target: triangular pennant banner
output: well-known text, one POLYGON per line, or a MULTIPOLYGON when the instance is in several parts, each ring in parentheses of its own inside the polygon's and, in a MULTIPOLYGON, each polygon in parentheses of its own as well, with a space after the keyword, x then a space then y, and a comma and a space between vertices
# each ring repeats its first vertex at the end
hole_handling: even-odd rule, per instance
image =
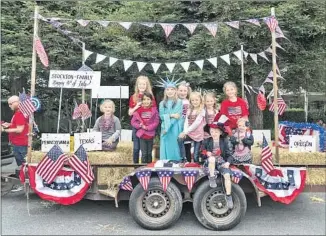
POLYGON ((227 23, 227 25, 237 29, 239 29, 239 24, 240 26, 239 21, 232 21, 230 22, 225 22, 226 25, 227 23))
POLYGON ((109 25, 110 21, 97 21, 97 23, 98 23, 104 27, 107 27, 109 25))
POLYGON ((173 175, 173 171, 167 170, 163 170, 156 173, 158 174, 161 184, 162 184, 163 191, 166 192, 168 186, 173 175))
POLYGON ((250 56, 256 64, 258 64, 257 55, 258 54, 251 53, 249 54, 250 56))
POLYGON ((266 56, 265 52, 261 52, 257 54, 269 62, 269 60, 266 56))
POLYGON ((110 67, 118 61, 118 59, 113 57, 109 57, 109 65, 110 67))
POLYGON ((189 23, 187 24, 182 24, 183 26, 187 28, 190 32, 192 34, 193 34, 197 26, 197 23, 189 23))
POLYGON ((273 32, 275 31, 277 26, 278 26, 278 22, 274 16, 270 16, 272 17, 266 17, 264 18, 264 22, 266 23, 272 33, 273 32))
POLYGON ((85 50, 84 52, 84 56, 85 56, 84 60, 88 60, 87 59, 91 54, 93 54, 93 52, 88 50, 85 50))
POLYGON ((91 68, 84 64, 85 65, 83 65, 77 70, 80 71, 93 71, 91 68))
POLYGON ((246 59, 247 59, 248 55, 248 52, 244 51, 243 52, 243 53, 246 59))
POLYGON ((272 52, 273 52, 271 47, 268 47, 265 51, 272 54, 272 52))
POLYGON ((195 65, 196 63, 197 65, 202 71, 203 68, 204 60, 198 60, 194 61, 195 65))
POLYGON ((155 23, 143 22, 139 24, 146 26, 147 27, 153 28, 155 25, 155 23))
POLYGON ((236 56, 237 56, 237 57, 241 62, 242 60, 242 54, 241 50, 239 50, 232 53, 236 56))
POLYGON ((165 63, 171 74, 172 73, 174 68, 176 64, 176 63, 165 63))
POLYGON ((217 57, 215 57, 207 59, 216 69, 217 67, 217 57))
POLYGON ((88 25, 90 21, 89 20, 85 20, 81 19, 76 21, 80 24, 80 25, 84 27, 88 25))
POLYGON ((281 45, 276 42, 276 47, 277 47, 285 51, 285 50, 281 45))
POLYGON ((260 26, 260 23, 258 19, 249 19, 244 21, 251 23, 255 25, 260 26))
POLYGON ((192 170, 194 171, 191 170, 187 171, 182 171, 182 174, 184 178, 184 180, 187 185, 188 191, 191 192, 193 186, 196 180, 197 174, 198 176, 198 171, 192 170))
POLYGON ((125 28, 127 30, 129 30, 130 26, 131 28, 132 22, 119 22, 119 24, 125 28))
POLYGON ((149 170, 144 170, 142 171, 136 172, 136 175, 141 185, 145 191, 149 188, 148 187, 150 181, 151 175, 151 171, 149 170))
POLYGON ((230 65, 230 55, 229 54, 225 54, 227 55, 223 55, 219 57, 224 60, 224 61, 230 65))
POLYGON ((244 84, 244 86, 248 92, 250 95, 251 93, 250 89, 249 89, 247 84, 244 84))
POLYGON ((162 63, 151 63, 152 67, 153 67, 154 73, 157 73, 158 70, 161 64, 162 63))
POLYGON ((265 89, 263 85, 261 85, 259 89, 259 91, 263 93, 264 95, 265 93, 265 89))
POLYGON ((269 78, 273 78, 273 71, 270 71, 267 77, 269 78))
POLYGON ((123 64, 124 64, 125 71, 127 71, 133 63, 133 61, 129 60, 123 60, 123 64))
POLYGON ((96 59, 96 63, 98 63, 102 61, 106 58, 106 56, 101 54, 97 54, 96 59))
POLYGON ((166 37, 167 38, 168 38, 174 28, 176 24, 170 24, 164 23, 160 23, 160 24, 162 27, 165 33, 166 37))
POLYGON ((136 62, 139 72, 141 72, 141 70, 145 67, 147 63, 143 62, 136 62))
POLYGON ((190 62, 184 62, 180 63, 180 64, 186 72, 188 71, 190 64, 190 62))
POLYGON ((215 37, 217 32, 217 25, 218 27, 217 23, 203 23, 204 26, 208 29, 211 34, 215 37))
POLYGON ((271 77, 267 77, 264 82, 265 83, 273 83, 273 77, 269 78, 271 77))

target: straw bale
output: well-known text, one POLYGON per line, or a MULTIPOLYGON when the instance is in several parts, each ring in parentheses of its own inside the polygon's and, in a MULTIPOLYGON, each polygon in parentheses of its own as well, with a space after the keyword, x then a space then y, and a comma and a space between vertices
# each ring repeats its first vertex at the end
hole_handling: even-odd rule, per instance
POLYGON ((308 172, 307 175, 306 184, 309 185, 326 185, 326 169, 324 168, 309 168, 307 172, 308 172))

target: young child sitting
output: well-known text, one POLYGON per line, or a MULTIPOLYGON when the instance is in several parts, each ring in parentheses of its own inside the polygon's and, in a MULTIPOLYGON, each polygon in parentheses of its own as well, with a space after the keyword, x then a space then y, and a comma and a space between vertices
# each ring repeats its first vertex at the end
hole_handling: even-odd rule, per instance
POLYGON ((159 124, 159 115, 156 107, 152 107, 153 101, 153 95, 148 92, 144 92, 142 98, 142 106, 135 111, 132 118, 131 123, 133 127, 137 130, 136 135, 140 140, 140 147, 142 155, 141 160, 142 163, 148 163, 152 162, 152 154, 153 142, 155 135, 156 128, 159 124))
POLYGON ((252 163, 252 159, 251 146, 253 145, 254 141, 253 135, 252 135, 250 130, 249 129, 246 125, 246 119, 241 118, 237 121, 237 125, 238 129, 234 130, 233 135, 230 139, 230 140, 234 147, 233 162, 235 164, 250 164, 252 163))
MULTIPOLYGON (((216 168, 220 174, 224 177, 224 183, 226 191, 226 198, 229 210, 233 208, 233 202, 231 194, 231 175, 232 173, 229 166, 233 159, 232 154, 232 146, 229 141, 226 132, 224 128, 224 123, 214 122, 211 124, 209 124, 210 130, 210 138, 204 140, 201 150, 202 157, 207 159, 204 164, 204 168, 208 167, 210 187, 214 188, 217 187, 216 180, 217 176, 215 170, 216 168)), ((228 119, 224 116, 220 117, 220 121, 228 119)))
POLYGON ((118 144, 121 131, 121 125, 119 119, 115 116, 114 115, 115 109, 115 105, 112 100, 105 100, 100 106, 100 110, 103 114, 102 116, 97 119, 93 128, 93 131, 98 132, 102 132, 102 150, 111 151, 115 150, 118 144))

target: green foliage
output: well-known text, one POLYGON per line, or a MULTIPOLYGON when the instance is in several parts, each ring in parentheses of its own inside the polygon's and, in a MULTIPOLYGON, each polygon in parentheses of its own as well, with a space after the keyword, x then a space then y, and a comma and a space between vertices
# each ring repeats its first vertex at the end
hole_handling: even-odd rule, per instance
MULTIPOLYGON (((282 116, 279 116, 279 121, 284 121, 299 122, 305 122, 305 113, 303 109, 288 109, 290 110, 286 110, 282 116)), ((274 127, 274 113, 270 112, 267 108, 263 113, 264 119, 263 121, 265 130, 266 129, 273 129, 274 127)))
MULTIPOLYGON (((40 14, 47 17, 59 17, 71 19, 80 19, 161 22, 201 22, 239 20, 270 15, 270 8, 274 5, 280 26, 290 41, 283 39, 276 40, 286 51, 277 49, 279 69, 287 68, 281 75, 287 80, 279 82, 279 87, 295 92, 301 87, 309 91, 326 91, 324 61, 325 55, 325 3, 321 1, 312 2, 298 1, 269 1, 238 2, 232 1, 224 2, 204 1, 200 2, 190 1, 185 2, 171 1, 116 1, 112 2, 98 1, 41 1, 40 6, 40 14)), ((116 23, 112 23, 106 28, 92 22, 86 27, 82 27, 75 21, 64 21, 64 28, 72 31, 76 37, 85 42, 88 50, 117 58, 148 62, 162 62, 189 61, 223 55, 240 49, 241 42, 247 52, 259 52, 267 48, 271 43, 270 33, 265 23, 260 27, 245 23, 237 30, 220 23, 215 39, 203 26, 198 26, 192 36, 183 26, 176 26, 169 38, 165 39, 164 31, 157 24, 153 29, 140 25, 133 25, 128 31, 116 23)), ((1 96, 8 96, 30 87, 34 1, 26 1, 2 2, 1 14, 2 76, 1 96)), ((40 119, 47 117, 47 121, 55 126, 59 102, 59 89, 47 89, 49 69, 76 70, 81 66, 81 49, 69 39, 44 22, 39 22, 39 35, 48 54, 50 65, 46 70, 37 59, 37 75, 36 94, 41 99, 43 109, 40 119)), ((241 70, 238 61, 233 57, 230 67, 220 59, 217 70, 206 60, 202 71, 192 62, 187 74, 179 64, 175 68, 176 76, 187 80, 194 88, 213 89, 221 96, 223 83, 229 79, 240 85, 241 70)), ((128 85, 132 94, 135 78, 140 74, 145 74, 155 83, 159 76, 165 76, 169 70, 163 64, 156 75, 149 64, 139 73, 135 64, 125 73, 121 60, 109 68, 108 59, 95 65, 95 53, 87 59, 86 64, 93 69, 102 72, 101 85, 128 85)), ((245 78, 247 83, 255 87, 260 86, 271 69, 271 64, 260 57, 258 66, 249 58, 245 62, 245 78)), ((62 119, 63 129, 69 129, 73 107, 73 98, 77 98, 79 104, 81 91, 65 89, 63 94, 62 119)), ((130 121, 127 113, 128 105, 126 100, 122 100, 122 122, 125 129, 130 121)), ((162 91, 154 87, 154 92, 158 101, 162 95, 162 91)), ((250 104, 250 109, 257 109, 256 104, 250 104)), ((265 89, 271 91, 270 83, 265 89)), ((75 127, 77 123, 73 121, 71 126, 75 127)), ((96 104, 93 100, 93 112, 96 104)))

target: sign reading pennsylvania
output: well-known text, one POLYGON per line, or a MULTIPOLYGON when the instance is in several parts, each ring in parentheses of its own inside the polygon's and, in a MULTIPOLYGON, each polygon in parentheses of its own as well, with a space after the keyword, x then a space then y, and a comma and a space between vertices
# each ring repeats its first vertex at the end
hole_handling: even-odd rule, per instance
POLYGON ((49 152, 54 145, 58 145, 63 151, 64 152, 69 152, 70 150, 70 134, 68 133, 42 133, 41 140, 41 151, 44 152, 49 152))
POLYGON ((66 88, 87 89, 96 89, 100 87, 101 72, 99 71, 82 71, 60 70, 50 70, 50 74, 48 87, 53 88, 66 88))

